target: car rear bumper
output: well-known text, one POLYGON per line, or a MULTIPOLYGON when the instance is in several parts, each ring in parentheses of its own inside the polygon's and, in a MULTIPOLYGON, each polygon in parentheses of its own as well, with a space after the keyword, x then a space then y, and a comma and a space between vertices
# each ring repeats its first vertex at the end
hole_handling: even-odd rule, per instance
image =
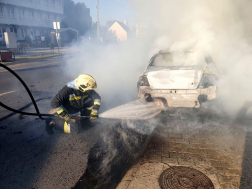
POLYGON ((140 98, 144 98, 146 94, 150 94, 152 98, 161 98, 166 100, 168 108, 169 107, 190 107, 199 108, 201 103, 202 103, 208 100, 212 100, 216 98, 216 86, 211 86, 207 88, 200 88, 193 90, 174 90, 152 89, 148 86, 139 86, 139 91, 138 95, 140 98))

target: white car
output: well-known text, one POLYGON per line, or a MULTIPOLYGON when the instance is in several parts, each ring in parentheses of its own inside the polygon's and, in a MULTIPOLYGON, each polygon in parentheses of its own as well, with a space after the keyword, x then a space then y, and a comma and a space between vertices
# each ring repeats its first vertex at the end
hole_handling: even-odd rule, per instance
POLYGON ((148 101, 152 101, 158 99, 162 101, 164 107, 184 107, 199 108, 203 102, 208 100, 212 100, 216 98, 216 80, 218 76, 217 70, 213 62, 212 58, 208 55, 200 55, 195 52, 180 52, 176 53, 168 51, 160 51, 151 58, 149 65, 144 73, 141 75, 137 84, 138 88, 138 95, 140 98, 144 98, 148 101))

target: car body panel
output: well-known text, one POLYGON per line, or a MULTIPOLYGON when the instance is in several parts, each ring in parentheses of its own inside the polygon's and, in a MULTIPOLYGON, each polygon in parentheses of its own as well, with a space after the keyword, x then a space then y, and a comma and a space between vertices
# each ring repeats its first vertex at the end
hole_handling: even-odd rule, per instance
POLYGON ((153 99, 158 98, 165 99, 166 103, 167 103, 167 107, 184 107, 199 108, 201 103, 208 100, 212 100, 216 98, 216 86, 211 86, 207 88, 205 88, 201 87, 196 89, 182 90, 175 90, 155 89, 151 89, 150 86, 140 86, 138 95, 140 98, 144 98, 146 94, 150 94, 153 99))
POLYGON ((148 71, 148 73, 146 73, 150 86, 153 89, 196 89, 201 79, 203 74, 203 70, 191 69, 179 69, 175 70, 173 69, 169 69, 169 67, 156 71, 148 71))
MULTIPOLYGON (((200 62, 200 65, 187 65, 177 66, 173 63, 172 67, 168 65, 162 66, 154 66, 153 63, 158 55, 156 53, 151 59, 148 67, 145 72, 141 75, 138 83, 138 87, 139 91, 138 96, 141 98, 145 98, 150 96, 154 99, 161 99, 165 100, 167 107, 188 107, 199 108, 203 102, 208 100, 212 100, 216 98, 216 91, 217 89, 214 83, 208 77, 214 78, 218 77, 216 68, 213 63, 212 59, 209 55, 205 57, 205 61, 200 62)), ((165 53, 160 51, 159 54, 165 53)))

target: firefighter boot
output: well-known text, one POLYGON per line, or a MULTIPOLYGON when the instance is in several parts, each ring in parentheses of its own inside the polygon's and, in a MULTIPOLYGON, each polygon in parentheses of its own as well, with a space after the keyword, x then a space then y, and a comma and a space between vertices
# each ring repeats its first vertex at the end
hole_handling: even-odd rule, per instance
POLYGON ((48 118, 50 119, 46 119, 46 132, 51 135, 54 134, 54 130, 65 132, 65 130, 68 130, 64 128, 66 127, 65 124, 66 122, 64 120, 60 119, 56 119, 48 118))
POLYGON ((49 119, 51 118, 47 119, 46 120, 46 125, 45 129, 46 131, 49 135, 53 135, 54 134, 53 127, 54 129, 55 121, 54 123, 53 119, 49 119))
POLYGON ((66 133, 70 133, 70 124, 64 120, 60 119, 57 119, 53 122, 55 122, 54 129, 55 130, 60 131, 66 133))

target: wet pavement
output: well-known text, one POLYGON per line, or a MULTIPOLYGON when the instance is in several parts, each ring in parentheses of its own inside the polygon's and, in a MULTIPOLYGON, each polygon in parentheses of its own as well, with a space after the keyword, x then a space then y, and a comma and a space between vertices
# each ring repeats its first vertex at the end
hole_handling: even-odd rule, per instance
MULTIPOLYGON (((160 175, 167 169, 179 166, 183 166, 193 168, 203 173, 212 181, 215 189, 248 189, 252 188, 251 162, 252 158, 251 147, 252 143, 251 138, 251 129, 252 123, 248 116, 244 116, 240 119, 236 119, 229 117, 218 117, 212 115, 208 117, 202 116, 198 114, 184 114, 180 112, 176 118, 168 114, 163 114, 163 121, 156 124, 160 124, 153 132, 149 144, 138 162, 128 171, 116 189, 156 189, 161 188, 159 182, 160 175)), ((188 176, 183 175, 179 180, 180 186, 176 185, 175 178, 173 188, 184 188, 191 187, 191 182, 188 176), (184 180, 188 180, 186 185, 184 180)))
MULTIPOLYGON (((252 157, 252 144, 251 115, 245 114, 250 107, 245 105, 236 116, 231 117, 215 110, 211 112, 202 109, 197 112, 189 110, 179 110, 163 113, 155 118, 140 124, 126 123, 137 133, 150 135, 146 141, 150 141, 145 149, 144 145, 140 151, 136 144, 137 153, 132 157, 137 160, 133 166, 129 163, 134 163, 133 159, 128 163, 131 167, 123 178, 124 171, 120 172, 112 171, 116 175, 122 175, 123 179, 117 188, 121 189, 150 188, 160 189, 158 180, 163 171, 174 166, 181 166, 190 167, 200 171, 208 177, 213 183, 215 188, 237 188, 248 189, 252 188, 252 171, 251 167, 252 157)), ((99 136, 112 124, 98 121, 94 127, 87 128, 81 135, 66 135, 59 132, 52 136, 47 134, 44 129, 44 121, 39 120, 35 117, 23 116, 17 114, 0 122, 0 188, 6 189, 41 188, 72 188, 79 182, 87 167, 88 157, 93 146, 97 141, 99 136)), ((47 113, 50 109, 50 101, 60 88, 72 78, 66 76, 62 77, 64 62, 64 56, 60 56, 6 63, 20 75, 28 85, 36 99, 43 99, 37 103, 41 111, 47 113)), ((30 100, 24 89, 14 77, 4 70, 0 68, 0 100, 13 108, 17 109, 28 104, 30 100)), ((113 164, 113 157, 119 161, 115 168, 126 162, 120 156, 125 148, 120 144, 118 153, 119 157, 113 156, 109 163, 113 164)), ((0 118, 12 113, 0 107, 0 118)), ((34 112, 34 108, 31 106, 24 111, 34 112)), ((117 134, 109 138, 115 138, 115 146, 117 146, 117 134)), ((121 133, 120 138, 127 142, 128 140, 124 140, 125 135, 121 133)), ((131 143, 135 141, 130 139, 131 143)))
MULTIPOLYGON (((16 114, 7 119, 1 120, 0 125, 0 189, 7 189, 42 188, 69 188, 73 187, 85 170, 89 151, 93 144, 96 142, 97 138, 104 128, 100 123, 83 131, 80 135, 70 135, 57 132, 53 135, 48 135, 45 131, 45 123, 37 117, 23 116, 16 114)), ((35 99, 43 99, 37 103, 39 108, 42 113, 48 113, 51 109, 50 102, 53 97, 71 78, 66 76, 62 77, 63 72, 62 66, 64 65, 63 56, 53 57, 11 62, 6 64, 16 71, 20 77, 24 80, 30 89, 35 99)), ((17 79, 9 73, 0 68, 0 101, 15 109, 23 107, 30 103, 31 101, 26 91, 17 79)), ((0 107, 0 119, 12 113, 0 107)), ((30 106, 22 111, 35 112, 34 106, 30 106)))

